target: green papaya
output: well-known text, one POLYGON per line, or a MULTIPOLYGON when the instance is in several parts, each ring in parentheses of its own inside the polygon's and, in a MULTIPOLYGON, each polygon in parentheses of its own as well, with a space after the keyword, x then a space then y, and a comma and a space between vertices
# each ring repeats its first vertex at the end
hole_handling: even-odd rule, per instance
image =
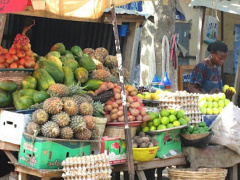
POLYGON ((20 103, 22 108, 25 109, 27 109, 31 107, 34 103, 33 98, 28 96, 23 96, 19 98, 19 103, 20 103))
POLYGON ((81 59, 79 59, 78 63, 79 61, 79 65, 80 67, 84 67, 86 69, 90 72, 96 69, 96 65, 92 59, 86 54, 85 53, 81 59))
POLYGON ((47 61, 52 61, 56 63, 60 68, 62 67, 62 63, 60 59, 54 56, 51 56, 47 58, 47 61))
POLYGON ((76 45, 72 47, 71 50, 72 54, 80 58, 83 56, 83 52, 81 48, 78 46, 76 45))
POLYGON ((10 107, 12 103, 12 98, 11 94, 3 90, 0 90, 0 108, 10 107))
POLYGON ((78 66, 78 62, 72 59, 68 59, 64 61, 63 66, 69 66, 72 70, 73 72, 78 66))
POLYGON ((75 79, 74 78, 74 74, 72 70, 69 66, 63 66, 62 71, 63 69, 64 75, 64 82, 63 83, 67 86, 71 86, 72 84, 76 84, 77 83, 75 79))
POLYGON ((76 69, 75 68, 74 74, 76 79, 81 83, 83 83, 87 81, 88 77, 88 72, 85 68, 81 67, 80 67, 76 69))
POLYGON ((85 83, 82 85, 85 87, 84 90, 89 91, 94 91, 98 89, 103 82, 103 81, 96 79, 90 79, 85 83))
POLYGON ((57 51, 51 51, 47 53, 46 58, 53 56, 57 57, 58 58, 62 57, 61 56, 61 54, 57 51))
POLYGON ((33 74, 33 76, 37 79, 38 83, 38 89, 41 90, 46 90, 53 84, 55 84, 55 82, 53 78, 51 76, 45 69, 40 68, 36 70, 35 70, 33 74))
POLYGON ((43 61, 39 63, 39 67, 46 70, 49 73, 56 83, 62 83, 64 79, 64 74, 62 68, 59 67, 55 62, 51 61, 43 61))
POLYGON ((22 88, 25 89, 36 89, 37 85, 37 81, 35 77, 31 76, 25 76, 22 81, 21 84, 22 88))
POLYGON ((19 102, 20 95, 19 94, 19 90, 17 90, 13 92, 12 95, 13 102, 14 106, 16 109, 16 110, 20 110, 24 109, 23 105, 19 102))
POLYGON ((2 80, 4 81, 0 81, 0 89, 8 92, 13 92, 17 89, 17 85, 14 81, 10 80, 2 80))
POLYGON ((52 46, 50 51, 57 51, 61 54, 63 54, 64 53, 66 49, 65 50, 65 45, 62 43, 57 43, 52 46))
POLYGON ((19 90, 19 93, 20 97, 25 96, 33 97, 34 95, 37 91, 38 90, 30 89, 23 89, 19 90))
POLYGON ((45 91, 39 91, 35 93, 33 97, 34 104, 35 103, 39 103, 43 102, 50 97, 48 93, 45 91))

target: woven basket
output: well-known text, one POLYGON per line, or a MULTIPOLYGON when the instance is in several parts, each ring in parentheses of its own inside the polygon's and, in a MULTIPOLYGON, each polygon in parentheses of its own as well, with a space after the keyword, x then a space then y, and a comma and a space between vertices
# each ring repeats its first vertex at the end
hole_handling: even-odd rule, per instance
POLYGON ((15 82, 18 86, 18 89, 22 88, 21 87, 21 83, 24 77, 30 75, 32 75, 34 70, 9 70, 11 69, 4 70, 0 69, 0 81, 5 80, 11 80, 15 82))
POLYGON ((170 168, 168 171, 168 172, 170 179, 171 180, 225 180, 226 176, 227 176, 227 169, 213 168, 200 168, 195 171, 190 169, 182 169, 170 168))
MULTIPOLYGON (((125 139, 125 135, 124 126, 106 126, 104 133, 104 136, 113 137, 124 139, 125 139)), ((130 129, 131 134, 131 138, 133 138, 136 134, 137 127, 129 127, 130 129)))
POLYGON ((211 133, 203 133, 199 134, 181 134, 181 136, 188 140, 194 140, 202 138, 207 136, 211 133))
POLYGON ((104 132, 107 121, 107 118, 105 118, 95 117, 96 123, 96 128, 99 132, 99 137, 102 137, 104 132))

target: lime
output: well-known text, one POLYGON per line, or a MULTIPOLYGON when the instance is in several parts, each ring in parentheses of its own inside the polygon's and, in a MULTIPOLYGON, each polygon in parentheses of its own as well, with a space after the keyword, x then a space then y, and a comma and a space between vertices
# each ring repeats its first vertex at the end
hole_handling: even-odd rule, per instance
POLYGON ((190 118, 187 116, 182 117, 187 121, 188 124, 190 122, 190 118))
POLYGON ((170 109, 169 111, 171 115, 172 115, 176 116, 177 114, 177 110, 173 109, 170 109))
POLYGON ((178 121, 174 121, 173 124, 174 127, 180 126, 180 122, 178 121))
POLYGON ((157 129, 159 130, 166 129, 166 126, 162 124, 158 126, 157 129))
POLYGON ((150 120, 151 122, 154 118, 155 120, 155 114, 152 112, 147 113, 149 114, 150 118, 149 122, 150 120))
POLYGON ((173 122, 177 120, 176 116, 175 115, 171 115, 168 117, 170 122, 173 122))
POLYGON ((183 110, 179 110, 177 113, 177 118, 180 119, 178 118, 183 118, 185 116, 185 112, 183 110))
POLYGON ((169 115, 169 111, 166 109, 162 109, 160 112, 161 117, 168 117, 169 115))
POLYGON ((165 125, 167 125, 169 122, 169 118, 167 117, 162 117, 161 119, 161 123, 165 125))
POLYGON ((142 132, 147 132, 151 129, 147 126, 146 125, 143 129, 142 127, 142 132))
POLYGON ((170 122, 167 126, 167 128, 173 128, 175 126, 171 123, 170 122))
POLYGON ((187 121, 183 118, 181 118, 177 121, 179 121, 181 125, 183 125, 187 124, 187 121))
POLYGON ((154 124, 153 123, 152 121, 148 121, 147 124, 148 127, 150 127, 154 124))
POLYGON ((150 129, 150 131, 155 131, 157 128, 155 126, 151 126, 150 129))
POLYGON ((153 122, 153 126, 157 126, 156 127, 160 125, 161 123, 161 119, 157 118, 159 119, 154 119, 153 122))
POLYGON ((153 112, 155 116, 155 118, 159 118, 159 113, 155 112, 153 112))

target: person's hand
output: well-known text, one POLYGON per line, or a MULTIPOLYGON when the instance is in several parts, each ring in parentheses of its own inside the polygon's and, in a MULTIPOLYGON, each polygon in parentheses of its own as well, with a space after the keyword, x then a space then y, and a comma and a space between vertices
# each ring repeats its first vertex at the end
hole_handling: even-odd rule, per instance
POLYGON ((232 97, 236 92, 230 89, 227 89, 225 93, 227 99, 232 100, 232 97))

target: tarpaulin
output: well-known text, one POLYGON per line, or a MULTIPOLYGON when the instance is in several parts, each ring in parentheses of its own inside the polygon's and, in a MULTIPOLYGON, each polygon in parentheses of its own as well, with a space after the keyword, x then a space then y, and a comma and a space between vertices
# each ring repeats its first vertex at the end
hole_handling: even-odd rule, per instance
MULTIPOLYGON (((46 0, 46 11, 62 16, 68 16, 86 18, 94 19, 98 19, 102 16, 104 9, 111 7, 111 0, 46 0)), ((113 0, 114 6, 119 6, 127 4, 135 1, 137 0, 113 0)))
POLYGON ((7 13, 22 11, 24 11, 27 5, 28 0, 0 0, 0 14, 7 13))

